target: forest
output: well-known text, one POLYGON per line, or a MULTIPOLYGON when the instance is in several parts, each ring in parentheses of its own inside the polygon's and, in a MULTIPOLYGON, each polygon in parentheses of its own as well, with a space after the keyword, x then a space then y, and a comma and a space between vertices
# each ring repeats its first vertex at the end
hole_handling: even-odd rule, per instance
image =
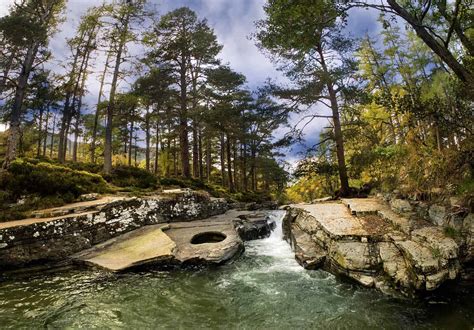
POLYGON ((127 190, 131 186, 154 189, 159 185, 178 185, 207 190, 218 196, 231 196, 239 200, 266 198, 299 202, 326 196, 346 196, 378 191, 394 191, 418 196, 459 195, 471 203, 474 190, 473 90, 474 18, 472 1, 350 1, 270 0, 264 6, 265 17, 255 22, 255 32, 249 37, 285 77, 283 82, 269 80, 259 88, 249 89, 244 76, 218 57, 223 48, 208 21, 186 6, 161 14, 146 0, 111 1, 88 9, 81 18, 74 36, 66 41, 68 56, 57 71, 50 45, 61 25, 68 21, 65 0, 17 0, 0 20, 0 119, 7 127, 0 135, 0 200, 7 204, 31 194, 55 204, 71 201, 83 193, 127 190), (353 11, 363 9, 377 11, 382 29, 378 36, 354 37, 346 28, 353 11), (285 152, 305 141, 305 128, 312 120, 327 120, 315 145, 307 147, 296 164, 285 163, 285 152), (96 76, 97 99, 90 102, 87 81, 96 76), (275 137, 275 131, 287 127, 286 135, 275 137), (138 44, 146 50, 138 55, 132 51, 138 44))

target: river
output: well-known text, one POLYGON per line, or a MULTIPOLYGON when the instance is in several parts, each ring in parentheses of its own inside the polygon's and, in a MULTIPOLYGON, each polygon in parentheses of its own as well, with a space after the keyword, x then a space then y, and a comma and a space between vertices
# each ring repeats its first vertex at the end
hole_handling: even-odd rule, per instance
POLYGON ((468 286, 458 285, 443 289, 435 296, 418 300, 395 299, 340 279, 324 271, 306 271, 298 265, 288 244, 282 240, 281 223, 284 211, 272 211, 271 215, 277 222, 277 228, 269 238, 246 243, 246 252, 233 263, 212 269, 169 271, 149 271, 120 274, 111 274, 104 271, 77 269, 0 280, 0 328, 172 328, 281 329, 310 328, 333 329, 401 329, 474 329, 474 290, 468 286))

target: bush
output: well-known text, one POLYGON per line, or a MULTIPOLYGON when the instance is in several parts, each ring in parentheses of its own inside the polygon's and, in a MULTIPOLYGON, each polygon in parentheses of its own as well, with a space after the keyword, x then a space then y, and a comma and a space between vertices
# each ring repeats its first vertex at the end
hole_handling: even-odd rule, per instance
POLYGON ((156 176, 149 172, 144 169, 135 167, 124 166, 120 165, 113 168, 111 174, 107 175, 103 174, 104 179, 109 182, 119 187, 134 187, 146 189, 149 188, 157 188, 158 183, 156 176))
POLYGON ((108 185, 100 175, 88 173, 89 172, 74 170, 70 168, 43 162, 34 163, 27 160, 17 159, 10 166, 7 172, 3 172, 0 178, 0 190, 4 190, 8 192, 15 198, 27 194, 36 194, 40 196, 49 196, 56 195, 63 196, 70 195, 77 197, 82 194, 91 192, 102 193, 109 191, 108 185))
POLYGON ((176 186, 180 188, 189 188, 195 190, 202 190, 207 192, 213 197, 219 197, 226 198, 230 196, 226 189, 221 186, 206 183, 197 179, 189 178, 191 179, 167 178, 162 178, 159 183, 163 186, 176 186))
POLYGON ((234 198, 240 202, 252 202, 261 203, 273 200, 270 194, 266 192, 252 192, 248 191, 250 192, 241 192, 234 194, 234 198))

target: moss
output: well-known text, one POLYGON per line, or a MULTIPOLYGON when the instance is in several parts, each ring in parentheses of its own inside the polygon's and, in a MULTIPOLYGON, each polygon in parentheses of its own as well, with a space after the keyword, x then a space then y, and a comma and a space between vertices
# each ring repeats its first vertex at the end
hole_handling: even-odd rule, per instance
POLYGON ((7 171, 0 174, 0 190, 6 191, 10 194, 11 198, 18 198, 23 195, 28 195, 35 194, 39 196, 63 196, 69 194, 75 197, 85 193, 104 193, 109 191, 109 187, 103 178, 99 175, 83 171, 74 170, 70 168, 53 164, 42 162, 31 162, 28 160, 17 159, 12 163, 7 171))
POLYGON ((142 168, 125 166, 115 166, 109 175, 103 174, 104 179, 110 183, 116 186, 121 187, 134 187, 144 189, 150 189, 148 188, 156 189, 158 186, 158 181, 156 176, 142 168))
POLYGON ((441 256, 441 252, 439 248, 435 247, 436 248, 430 248, 431 250, 432 256, 435 258, 440 258, 441 256))
POLYGON ((460 236, 460 232, 454 228, 449 226, 445 226, 447 227, 444 227, 443 231, 446 236, 454 239, 460 236))

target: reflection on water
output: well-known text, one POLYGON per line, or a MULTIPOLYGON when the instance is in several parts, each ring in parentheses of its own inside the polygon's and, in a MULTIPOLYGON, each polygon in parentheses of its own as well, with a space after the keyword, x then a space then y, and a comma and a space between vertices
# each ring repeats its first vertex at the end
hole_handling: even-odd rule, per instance
MULTIPOLYGON (((448 294, 440 292, 438 296, 415 301, 394 299, 372 290, 344 282, 323 271, 306 271, 296 263, 288 244, 281 239, 281 225, 269 238, 247 243, 245 254, 235 262, 218 268, 195 271, 151 271, 118 275, 96 270, 76 270, 4 280, 0 284, 0 327, 22 328, 54 327, 115 328, 267 328, 275 329, 312 328, 339 328, 343 329, 378 328, 394 329, 405 328, 421 328, 472 329, 474 325, 474 289, 457 287, 448 294)), ((279 222, 284 213, 275 211, 271 215, 279 222)))

